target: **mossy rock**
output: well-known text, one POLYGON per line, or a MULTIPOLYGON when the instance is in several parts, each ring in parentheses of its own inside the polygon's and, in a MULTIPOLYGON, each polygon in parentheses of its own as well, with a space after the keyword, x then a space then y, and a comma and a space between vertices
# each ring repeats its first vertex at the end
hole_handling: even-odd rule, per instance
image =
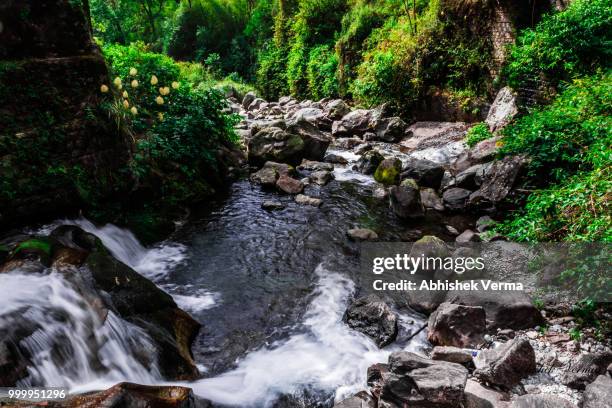
POLYGON ((27 240, 20 243, 14 248, 10 256, 13 259, 20 259, 37 260, 42 264, 49 267, 55 246, 55 242, 51 239, 47 238, 33 238, 28 240, 27 240))
POLYGON ((386 185, 394 185, 398 183, 402 165, 400 160, 395 158, 387 158, 380 163, 377 168, 374 174, 374 179, 379 182, 386 185))

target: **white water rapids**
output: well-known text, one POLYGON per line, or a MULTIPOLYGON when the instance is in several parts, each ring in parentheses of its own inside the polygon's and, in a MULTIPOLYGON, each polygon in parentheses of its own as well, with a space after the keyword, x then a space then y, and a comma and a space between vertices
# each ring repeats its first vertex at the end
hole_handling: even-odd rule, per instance
MULTIPOLYGON (((269 407, 281 394, 294 394, 306 389, 334 393, 337 400, 366 388, 366 370, 373 363, 385 362, 391 352, 400 348, 396 344, 380 350, 371 339, 347 327, 341 320, 355 288, 352 280, 321 265, 315 270, 318 281, 303 320, 288 339, 247 354, 234 369, 218 376, 180 385, 191 387, 197 395, 221 404, 242 407, 269 407)), ((146 384, 164 383, 153 363, 147 370, 135 356, 143 355, 154 356, 155 351, 144 331, 110 313, 104 322, 82 296, 57 272, 44 275, 23 274, 17 271, 0 275, 0 328, 11 323, 4 319, 19 309, 27 310, 22 316, 39 323, 39 330, 25 340, 27 349, 32 351, 29 382, 51 386, 67 386, 74 392, 106 388, 121 380, 146 384), (59 365, 53 355, 54 346, 57 342, 67 351, 62 359, 66 364, 59 365)), ((160 282, 174 266, 183 261, 187 255, 187 247, 174 243, 165 243, 146 250, 131 232, 111 225, 99 228, 84 219, 62 221, 58 224, 75 224, 99 237, 115 257, 151 279, 172 295, 179 306, 187 310, 203 310, 222 300, 222 295, 204 291, 188 294, 184 287, 160 282)), ((406 346, 409 350, 419 352, 425 342, 423 332, 406 346)), ((406 324, 407 318, 401 317, 400 324, 406 324)))

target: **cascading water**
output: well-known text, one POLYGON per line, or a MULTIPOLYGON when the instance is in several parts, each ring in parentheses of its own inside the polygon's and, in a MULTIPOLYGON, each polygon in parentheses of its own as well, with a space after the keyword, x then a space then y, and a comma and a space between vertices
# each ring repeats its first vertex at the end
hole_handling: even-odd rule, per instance
POLYGON ((139 328, 121 319, 110 311, 106 313, 88 302, 85 296, 75 290, 67 279, 57 272, 48 270, 40 274, 24 273, 18 270, 0 274, 0 330, 15 331, 20 329, 30 334, 20 341, 20 348, 29 355, 28 376, 17 385, 50 386, 73 388, 84 383, 113 383, 126 380, 143 383, 152 383, 162 380, 156 365, 156 350, 148 336, 139 328), (147 362, 135 357, 143 357, 147 362))

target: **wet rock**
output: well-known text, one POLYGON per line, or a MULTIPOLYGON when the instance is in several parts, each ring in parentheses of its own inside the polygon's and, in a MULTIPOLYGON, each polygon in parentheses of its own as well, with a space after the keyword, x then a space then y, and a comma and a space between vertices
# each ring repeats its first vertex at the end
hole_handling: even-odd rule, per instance
POLYGON ((350 112, 350 107, 341 99, 336 99, 328 102, 325 109, 327 117, 333 120, 340 120, 350 112))
POLYGON ((489 349, 480 351, 474 360, 476 368, 474 375, 480 380, 487 383, 504 387, 509 389, 518 384, 524 378, 536 372, 536 366, 535 353, 528 339, 520 338, 516 338, 494 349, 489 349))
POLYGON ((599 375, 593 383, 589 384, 585 389, 582 408, 604 408, 609 407, 612 400, 612 378, 605 375, 599 375))
POLYGON ((54 251, 53 258, 50 266, 57 269, 61 268, 73 266, 77 267, 82 265, 87 257, 88 252, 84 250, 67 247, 62 247, 54 251))
POLYGON ((354 148, 354 153, 358 155, 362 155, 366 152, 372 150, 373 146, 369 143, 363 143, 354 148))
POLYGON ((472 193, 471 191, 465 189, 453 187, 446 190, 443 194, 443 198, 444 204, 446 208, 452 211, 460 211, 465 210, 469 198, 472 193))
POLYGON ((455 241, 460 244, 464 243, 475 242, 481 242, 481 238, 478 234, 471 230, 467 229, 468 230, 463 231, 460 235, 456 237, 455 241))
POLYGON ((394 341, 397 335, 397 317, 385 302, 375 295, 370 295, 356 300, 350 305, 345 314, 344 319, 348 326, 372 338, 380 348, 394 341))
POLYGON ((476 229, 480 232, 484 232, 489 230, 497 224, 498 223, 489 216, 481 216, 476 222, 476 229))
POLYGON ((420 189, 420 198, 423 205, 426 209, 430 209, 438 211, 444 211, 445 208, 442 200, 434 189, 425 187, 420 189))
POLYGON ((387 198, 389 194, 386 188, 384 187, 379 187, 374 190, 372 195, 374 198, 382 200, 383 199, 387 198))
POLYGON ((332 135, 335 137, 343 137, 362 136, 368 129, 371 115, 371 111, 362 109, 357 109, 347 114, 338 121, 334 121, 332 124, 332 135))
POLYGON ((378 234, 372 230, 364 228, 354 228, 356 229, 351 229, 346 232, 349 238, 355 241, 372 241, 378 239, 378 234))
POLYGON ((284 163, 278 163, 269 161, 264 164, 263 168, 271 168, 277 171, 279 175, 282 175, 291 176, 295 175, 295 168, 292 166, 288 164, 284 163))
POLYGON ((469 150, 461 153, 452 163, 451 167, 456 174, 461 172, 477 164, 489 164, 495 157, 499 149, 499 143, 501 139, 501 135, 496 137, 481 141, 469 150))
POLYGON ((334 168, 333 164, 324 162, 315 161, 307 160, 303 160, 301 164, 298 167, 299 170, 314 171, 327 171, 331 172, 334 168))
POLYGON ((249 179, 252 183, 259 184, 265 187, 271 187, 275 186, 277 181, 279 177, 279 174, 277 170, 271 167, 265 167, 252 174, 249 179))
POLYGON ((320 130, 330 131, 331 129, 332 120, 326 115, 322 109, 309 107, 311 108, 303 108, 298 110, 293 114, 289 120, 292 122, 306 121, 310 123, 320 130))
POLYGON ((324 158, 324 161, 330 163, 339 164, 343 165, 348 164, 348 160, 345 158, 339 155, 333 154, 326 154, 324 158))
POLYGON ((249 162, 256 165, 262 165, 268 161, 293 164, 298 163, 304 156, 305 145, 301 137, 297 135, 289 133, 279 128, 272 127, 263 129, 257 133, 249 140, 247 145, 249 162))
POLYGON ((367 175, 375 173, 376 170, 382 161, 385 159, 384 156, 377 151, 371 150, 364 153, 357 163, 357 170, 362 173, 367 175))
POLYGON ((376 402, 373 397, 369 394, 365 392, 361 392, 357 394, 338 403, 334 404, 334 408, 376 408, 376 402))
POLYGON ((484 176, 490 164, 478 164, 473 166, 472 166, 456 175, 455 177, 453 186, 467 189, 474 190, 478 189, 484 179, 484 176))
POLYGON ((530 298, 524 292, 518 291, 511 292, 505 291, 494 291, 449 291, 446 297, 446 301, 470 306, 482 306, 485 310, 487 322, 487 329, 490 331, 499 328, 504 329, 508 328, 516 330, 531 328, 544 323, 544 320, 540 312, 533 304, 530 298))
POLYGON ((276 183, 277 188, 283 192, 290 194, 297 194, 302 192, 304 188, 304 184, 300 181, 293 178, 285 175, 281 175, 278 179, 276 183))
POLYGON ((268 211, 280 210, 281 209, 285 208, 284 204, 281 202, 277 200, 267 200, 262 203, 262 208, 268 211))
POLYGON ((467 349, 460 348, 451 346, 435 346, 432 351, 431 358, 434 360, 438 360, 450 362, 460 364, 466 364, 472 362, 472 351, 467 349))
POLYGON ((393 352, 389 358, 389 374, 383 376, 384 380, 381 396, 381 400, 398 406, 423 407, 460 407, 464 398, 464 390, 467 379, 468 371, 462 365, 446 362, 429 360, 409 352, 393 352))
POLYGON ((515 183, 525 163, 525 158, 518 156, 509 156, 495 162, 488 168, 483 180, 482 184, 478 190, 471 194, 469 198, 469 204, 476 207, 496 204, 503 200, 508 194, 515 183))
POLYGON ((57 247, 57 242, 49 237, 29 237, 29 238, 15 245, 8 256, 7 263, 3 266, 2 270, 9 270, 5 268, 11 264, 18 265, 24 263, 33 263, 42 265, 48 268, 51 264, 52 258, 54 252, 57 247))
POLYGON ((405 165, 404 171, 401 174, 401 179, 410 178, 415 179, 420 186, 430 187, 436 190, 440 188, 441 181, 444 174, 444 167, 441 165, 428 160, 412 159, 405 165))
POLYGON ((21 380, 25 378, 29 375, 28 370, 28 357, 24 356, 19 346, 12 339, 24 338, 32 334, 36 329, 36 327, 24 328, 9 327, 0 329, 0 383, 4 386, 14 386, 21 380), (16 331, 21 333, 14 333, 16 331))
POLYGON ((212 408, 213 406, 210 402, 196 397, 190 388, 175 386, 153 386, 122 382, 104 391, 97 392, 73 396, 64 401, 50 402, 50 408, 89 407, 120 408, 140 408, 144 407, 177 408, 212 408))
POLYGON ((255 98, 248 106, 246 109, 248 111, 254 111, 264 107, 264 106, 267 102, 264 99, 260 98, 255 98))
POLYGON ((400 117, 391 117, 389 118, 384 118, 372 121, 369 126, 374 131, 370 133, 364 138, 368 141, 373 140, 394 143, 399 141, 404 138, 407 125, 400 117))
POLYGON ((466 384, 465 391, 465 404, 464 408, 507 408, 510 404, 508 394, 483 386, 476 381, 469 379, 466 384))
POLYGON ((482 343, 486 328, 485 310, 481 307, 473 307, 447 303, 442 303, 434 313, 430 316, 428 324, 428 339, 433 345, 448 346, 452 346, 462 348, 468 347, 473 348, 482 343))
POLYGON ((398 183, 402 164, 400 160, 396 158, 387 158, 382 161, 378 166, 374 174, 374 179, 380 183, 387 185, 393 185, 398 183))
POLYGON ((576 406, 567 400, 553 395, 541 394, 528 394, 516 398, 509 407, 512 408, 577 408, 576 406))
POLYGON ((516 98, 509 87, 503 87, 498 93, 494 101, 489 110, 487 117, 485 121, 492 132, 496 131, 506 126, 518 113, 516 98))
POLYGON ((96 249, 99 242, 98 238, 94 235, 85 231, 78 227, 73 225, 61 225, 53 230, 49 235, 49 237, 56 241, 64 247, 86 251, 92 251, 96 249))
POLYGON ((392 186, 389 190, 389 195, 390 207, 397 216, 401 218, 415 218, 423 216, 424 212, 420 197, 420 193, 418 185, 411 179, 406 179, 398 186, 392 186))
POLYGON ((333 145, 335 147, 348 150, 364 144, 363 140, 357 137, 348 137, 346 138, 342 138, 334 140, 333 145))
POLYGON ((250 105, 257 97, 253 92, 248 92, 244 97, 242 101, 242 107, 245 109, 247 109, 250 105))
POLYGON ((296 203, 303 205, 309 205, 313 206, 318 207, 322 204, 322 200, 318 198, 312 197, 302 194, 298 194, 295 198, 296 203))
POLYGON ((319 171, 315 171, 310 174, 310 180, 319 185, 322 186, 326 185, 328 183, 334 178, 333 175, 330 171, 324 170, 317 170, 319 171))
POLYGON ((605 374, 608 366, 612 363, 612 352, 604 352, 600 353, 595 353, 581 354, 576 361, 571 364, 571 365, 561 378, 561 382, 568 387, 580 390, 584 390, 587 385, 593 381, 600 375, 605 374))
POLYGON ((319 130, 317 126, 302 118, 299 118, 287 126, 287 132, 298 135, 302 139, 304 147, 303 150, 303 157, 307 159, 320 161, 323 160, 325 153, 332 139, 327 135, 319 130))

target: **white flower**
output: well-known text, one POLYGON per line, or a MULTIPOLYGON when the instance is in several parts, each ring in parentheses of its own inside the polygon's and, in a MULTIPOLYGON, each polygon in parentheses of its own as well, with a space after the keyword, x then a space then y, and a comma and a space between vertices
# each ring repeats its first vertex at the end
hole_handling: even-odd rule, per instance
POLYGON ((158 105, 163 105, 164 103, 164 99, 160 96, 158 96, 155 100, 158 105))
POLYGON ((117 87, 120 87, 122 85, 122 81, 120 77, 116 77, 113 82, 117 87))
POLYGON ((137 115, 138 111, 136 107, 132 107, 130 110, 133 115, 137 115))
POLYGON ((178 89, 180 85, 179 82, 175 81, 173 81, 171 85, 173 89, 178 89))
POLYGON ((103 93, 107 93, 109 90, 108 86, 104 84, 102 86, 101 84, 100 91, 103 93))
POLYGON ((137 69, 135 68, 131 68, 129 72, 130 75, 133 76, 137 75, 137 69))
POLYGON ((137 88, 139 84, 137 80, 135 79, 131 81, 131 87, 133 88, 137 88))
POLYGON ((151 78, 150 82, 152 85, 156 85, 158 83, 158 79, 154 74, 151 78))
POLYGON ((123 91, 122 96, 127 99, 129 96, 127 91, 123 91))
POLYGON ((126 109, 130 107, 128 106, 130 106, 128 101, 126 100, 124 100, 123 103, 123 105, 126 109))
POLYGON ((161 112, 159 112, 158 115, 157 114, 159 120, 162 121, 164 120, 164 114, 161 112))

